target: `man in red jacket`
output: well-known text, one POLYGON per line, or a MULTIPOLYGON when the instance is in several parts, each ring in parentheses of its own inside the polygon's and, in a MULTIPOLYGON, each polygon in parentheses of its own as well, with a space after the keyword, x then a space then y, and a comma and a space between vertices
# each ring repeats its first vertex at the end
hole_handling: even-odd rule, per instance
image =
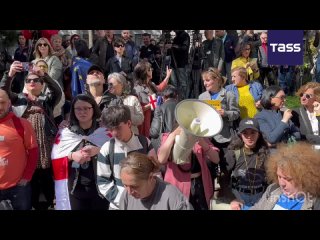
POLYGON ((26 119, 16 117, 13 113, 9 111, 11 103, 7 94, 4 90, 0 90, 0 201, 5 200, 10 200, 14 210, 31 210, 31 190, 30 181, 35 170, 38 157, 38 147, 35 133, 30 122, 26 119))

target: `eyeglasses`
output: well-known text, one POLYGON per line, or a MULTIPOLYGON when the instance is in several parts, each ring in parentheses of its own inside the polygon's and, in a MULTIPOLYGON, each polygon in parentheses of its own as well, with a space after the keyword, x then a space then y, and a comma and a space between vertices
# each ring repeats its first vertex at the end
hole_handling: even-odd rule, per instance
POLYGON ((46 43, 39 43, 38 46, 41 47, 42 46, 47 47, 49 45, 46 43))
POLYGON ((277 98, 283 100, 287 99, 286 98, 286 96, 285 95, 281 96, 276 96, 272 98, 277 98))
POLYGON ((43 80, 40 78, 36 78, 34 79, 26 79, 25 83, 26 82, 27 83, 31 83, 33 81, 35 83, 43 83, 43 80))
POLYGON ((124 45, 116 45, 114 46, 118 48, 122 47, 123 49, 124 45))
POLYGON ((313 95, 312 94, 300 93, 300 97, 305 97, 307 99, 313 98, 313 95))
POLYGON ((82 108, 75 108, 73 109, 77 112, 81 112, 82 111, 87 112, 94 107, 84 107, 82 108))

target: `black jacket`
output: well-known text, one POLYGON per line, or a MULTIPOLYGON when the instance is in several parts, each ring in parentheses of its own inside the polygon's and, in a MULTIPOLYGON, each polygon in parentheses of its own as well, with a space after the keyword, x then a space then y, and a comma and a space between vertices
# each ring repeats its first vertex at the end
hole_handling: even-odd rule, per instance
MULTIPOLYGON (((45 112, 45 134, 55 136, 56 132, 57 132, 57 128, 54 122, 53 112, 53 108, 57 105, 61 98, 62 94, 60 88, 56 82, 46 73, 43 78, 43 79, 50 91, 51 92, 45 95, 43 93, 38 97, 37 102, 40 106, 41 105, 45 112)), ((17 94, 11 91, 11 86, 13 78, 9 77, 7 71, 4 75, 0 83, 0 88, 7 92, 11 101, 12 105, 13 112, 19 117, 23 117, 24 114, 28 106, 29 102, 26 94, 22 93, 17 94)))
MULTIPOLYGON (((312 144, 320 144, 320 136, 318 135, 314 135, 312 129, 310 121, 308 117, 308 115, 305 108, 303 107, 299 107, 301 108, 294 109, 292 112, 293 117, 291 119, 295 126, 296 126, 300 129, 301 137, 302 139, 306 139, 308 141, 312 144)), ((318 127, 320 130, 320 117, 317 117, 318 121, 318 127)))
POLYGON ((218 38, 214 38, 211 40, 205 40, 203 43, 203 49, 205 56, 203 69, 208 69, 209 67, 218 68, 222 68, 225 57, 225 49, 222 40, 218 38))
POLYGON ((122 57, 121 68, 118 60, 115 55, 114 57, 110 58, 107 63, 105 72, 105 76, 107 76, 111 73, 118 72, 116 73, 124 72, 127 76, 127 78, 132 79, 132 75, 133 69, 132 62, 129 58, 125 57, 122 57))
POLYGON ((157 138, 160 136, 159 135, 161 129, 161 133, 165 133, 170 132, 173 130, 176 125, 175 113, 175 108, 178 102, 174 99, 170 99, 164 103, 159 107, 157 107, 154 113, 154 116, 151 124, 150 131, 150 137, 153 138, 157 138), (161 124, 161 120, 163 120, 163 124, 161 124))
POLYGON ((167 52, 171 53, 172 60, 171 62, 171 66, 173 69, 180 68, 184 68, 188 63, 188 56, 190 45, 190 37, 188 33, 184 31, 178 31, 180 32, 176 32, 176 36, 173 40, 172 44, 177 46, 178 47, 173 47, 167 52))

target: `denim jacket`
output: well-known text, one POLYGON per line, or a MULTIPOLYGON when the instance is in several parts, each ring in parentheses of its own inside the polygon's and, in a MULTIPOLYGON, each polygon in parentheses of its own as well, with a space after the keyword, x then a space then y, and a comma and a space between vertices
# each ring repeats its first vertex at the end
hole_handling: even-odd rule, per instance
MULTIPOLYGON (((262 96, 263 90, 263 88, 261 84, 257 82, 253 81, 252 80, 249 84, 249 90, 255 101, 256 102, 260 100, 262 96)), ((225 87, 227 91, 229 91, 233 92, 236 97, 237 104, 239 101, 239 92, 237 86, 233 84, 231 84, 225 87)))

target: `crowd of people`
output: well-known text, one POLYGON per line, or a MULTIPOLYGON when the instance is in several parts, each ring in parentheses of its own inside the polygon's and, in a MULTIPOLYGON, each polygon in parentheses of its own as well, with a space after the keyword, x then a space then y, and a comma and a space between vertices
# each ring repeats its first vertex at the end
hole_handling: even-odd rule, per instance
MULTIPOLYGON (((96 30, 97 36, 92 47, 78 35, 60 36, 58 30, 40 30, 36 35, 28 30, 22 30, 18 37, 19 44, 9 67, 3 74, 0 85, 0 208, 23 210, 39 209, 76 210, 211 210, 211 199, 228 196, 230 209, 239 210, 253 209, 286 210, 320 209, 320 164, 319 160, 320 132, 320 81, 311 81, 301 86, 292 85, 295 66, 270 66, 267 60, 267 31, 257 35, 251 30, 242 30, 239 36, 224 30, 205 30, 205 41, 190 35, 184 30, 174 30, 175 36, 166 35, 158 42, 152 43, 151 34, 143 33, 143 46, 138 47, 131 38, 130 30, 122 30, 121 37, 115 38, 113 30, 96 30), (173 154, 175 146, 187 130, 178 124, 175 113, 178 104, 185 99, 196 99, 207 103, 214 102, 211 106, 223 121, 221 131, 212 137, 199 137, 189 143, 182 158, 178 163, 173 154), (295 94, 300 99, 300 108, 290 110, 286 105, 286 96, 295 94)), ((313 44, 319 49, 319 32, 313 44)))

